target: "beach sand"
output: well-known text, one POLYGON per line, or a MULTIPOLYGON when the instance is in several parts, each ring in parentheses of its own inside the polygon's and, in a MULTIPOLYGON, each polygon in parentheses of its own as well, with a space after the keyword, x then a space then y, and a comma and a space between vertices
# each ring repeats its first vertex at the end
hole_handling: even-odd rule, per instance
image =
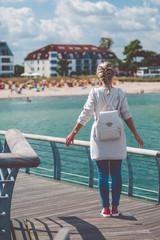
MULTIPOLYGON (((94 86, 88 85, 85 87, 73 86, 75 87, 69 87, 66 85, 62 87, 58 87, 56 86, 47 88, 46 86, 44 90, 41 90, 41 87, 39 92, 38 93, 36 89, 30 89, 32 90, 26 89, 22 89, 22 93, 18 93, 15 89, 11 92, 11 90, 9 89, 0 90, 0 99, 5 99, 10 98, 8 99, 15 98, 25 98, 30 97, 28 98, 37 97, 44 97, 65 96, 73 96, 84 95, 88 95, 91 89, 95 87, 99 87, 99 85, 94 86)), ((127 94, 139 94, 156 93, 160 93, 160 82, 124 82, 126 83, 121 83, 114 85, 114 87, 119 88, 120 88, 127 94)))

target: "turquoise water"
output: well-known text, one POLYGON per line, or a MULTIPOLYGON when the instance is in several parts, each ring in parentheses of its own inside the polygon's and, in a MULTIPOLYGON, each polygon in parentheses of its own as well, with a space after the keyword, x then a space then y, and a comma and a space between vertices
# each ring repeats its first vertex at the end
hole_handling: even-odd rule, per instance
MULTIPOLYGON (((65 138, 73 128, 88 96, 76 96, 72 97, 32 98, 32 102, 28 102, 24 99, 0 100, 0 120, 1 130, 7 130, 11 128, 16 128, 25 133, 29 133, 36 134, 52 136, 57 137, 61 137, 65 138)), ((134 120, 138 132, 144 141, 144 148, 147 149, 160 150, 160 139, 159 135, 160 129, 160 94, 146 94, 144 95, 129 95, 127 96, 131 114, 134 120)), ((91 128, 93 121, 93 117, 79 133, 78 132, 77 139, 80 140, 85 140, 89 141, 89 137, 91 128)), ((137 147, 137 144, 130 130, 125 127, 127 139, 127 146, 133 147, 137 147)))
MULTIPOLYGON (((18 128, 21 132, 65 138, 73 128, 88 96, 75 96, 73 97, 63 97, 41 98, 31 98, 32 102, 28 102, 24 99, 0 100, 0 130, 7 130, 13 128, 18 128)), ((131 114, 134 120, 137 130, 144 142, 144 149, 160 150, 160 139, 159 135, 160 129, 160 94, 146 94, 144 95, 129 95, 127 96, 131 114)), ((61 179, 65 181, 82 181, 82 178, 73 177, 71 173, 87 176, 89 175, 89 170, 87 162, 86 153, 84 153, 84 147, 80 153, 79 147, 76 147, 78 152, 73 151, 73 147, 68 148, 64 147, 60 144, 57 144, 61 157, 62 172, 61 179), (69 175, 65 175, 66 171, 69 175)), ((146 157, 141 160, 141 156, 133 160, 131 160, 134 174, 134 186, 137 187, 158 191, 158 173, 155 158, 150 163, 150 159, 146 157)), ((50 170, 53 170, 53 154, 49 143, 44 143, 39 147, 32 142, 32 146, 40 157, 41 159, 41 166, 50 170)), ((89 141, 91 127, 94 120, 92 119, 80 131, 77 136, 77 140, 85 140, 89 141)), ((123 178, 123 192, 127 191, 126 185, 128 184, 128 170, 127 163, 124 159, 122 166, 123 178)), ((127 146, 134 147, 138 147, 137 143, 129 129, 125 126, 127 141, 127 146)), ((37 168, 32 171, 37 174, 47 174, 52 177, 53 173, 49 171, 47 172, 37 168)), ((147 191, 146 196, 157 199, 157 193, 148 193, 147 191)), ((144 191, 134 190, 134 194, 144 195, 144 191)), ((96 169, 94 167, 94 177, 97 178, 96 169)), ((88 183, 88 180, 84 179, 82 183, 88 183)), ((94 185, 97 186, 97 180, 94 180, 94 185)))

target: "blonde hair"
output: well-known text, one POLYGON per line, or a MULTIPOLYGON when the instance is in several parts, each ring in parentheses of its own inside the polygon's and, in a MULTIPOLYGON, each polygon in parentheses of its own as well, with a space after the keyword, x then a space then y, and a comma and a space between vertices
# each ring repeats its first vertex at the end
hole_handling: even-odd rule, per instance
POLYGON ((114 69, 110 62, 106 62, 108 61, 104 62, 98 65, 97 70, 97 76, 100 81, 104 83, 104 85, 108 88, 107 95, 110 95, 111 85, 112 87, 112 79, 114 75, 114 69))

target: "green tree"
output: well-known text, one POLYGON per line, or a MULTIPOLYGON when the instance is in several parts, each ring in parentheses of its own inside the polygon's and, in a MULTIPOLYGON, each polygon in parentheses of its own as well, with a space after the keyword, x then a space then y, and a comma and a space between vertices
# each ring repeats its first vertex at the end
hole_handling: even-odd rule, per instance
POLYGON ((136 40, 131 41, 129 45, 125 46, 123 53, 125 55, 126 55, 125 61, 129 63, 133 62, 137 62, 137 57, 143 57, 144 55, 144 51, 142 49, 141 43, 140 41, 136 39, 136 40))
POLYGON ((110 38, 101 38, 99 47, 109 50, 114 43, 114 41, 110 38))
POLYGON ((64 76, 68 76, 68 72, 69 66, 68 68, 69 63, 70 62, 65 59, 59 59, 57 63, 57 69, 56 70, 59 75, 64 76))
POLYGON ((115 57, 111 59, 109 59, 109 61, 113 66, 115 68, 119 68, 119 65, 121 61, 115 54, 115 57))
POLYGON ((86 75, 86 76, 90 74, 89 70, 85 69, 82 71, 82 75, 86 75))
POLYGON ((157 54, 156 59, 157 66, 160 66, 160 54, 157 54))
POLYGON ((142 61, 142 66, 147 66, 145 67, 152 66, 158 66, 159 65, 158 60, 158 56, 156 52, 146 50, 144 53, 144 59, 142 61))
POLYGON ((137 61, 137 57, 139 58, 143 58, 144 56, 145 51, 142 48, 141 43, 140 41, 136 39, 136 40, 131 41, 129 45, 125 46, 124 49, 123 54, 126 55, 125 62, 124 66, 126 67, 125 71, 131 71, 132 73, 132 74, 136 72, 138 67, 142 65, 141 62, 142 61, 137 61))
POLYGON ((24 66, 19 65, 15 65, 14 68, 14 75, 16 76, 20 76, 23 72, 24 74, 24 66))

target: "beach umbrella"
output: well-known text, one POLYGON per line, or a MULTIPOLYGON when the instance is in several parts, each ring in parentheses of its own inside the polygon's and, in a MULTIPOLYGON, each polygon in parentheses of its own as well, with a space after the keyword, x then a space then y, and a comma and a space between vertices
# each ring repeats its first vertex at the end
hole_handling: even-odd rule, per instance
POLYGON ((26 77, 30 77, 31 75, 31 73, 23 73, 19 76, 26 77))
POLYGON ((38 77, 42 77, 42 74, 40 73, 35 73, 37 72, 31 74, 33 75, 30 76, 38 77))

